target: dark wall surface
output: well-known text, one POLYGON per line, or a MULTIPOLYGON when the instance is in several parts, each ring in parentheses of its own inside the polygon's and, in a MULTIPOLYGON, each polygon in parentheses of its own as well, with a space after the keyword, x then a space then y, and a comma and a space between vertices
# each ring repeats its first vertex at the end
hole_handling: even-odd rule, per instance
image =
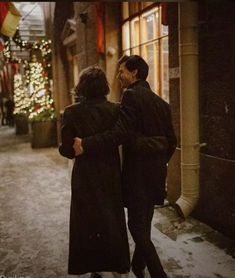
MULTIPOLYGON (((199 219, 231 237, 235 237, 235 122, 235 12, 235 3, 228 2, 224 3, 204 3, 199 4, 199 86, 200 108, 200 143, 205 142, 207 145, 201 149, 200 188, 200 199, 193 215, 199 219)), ((172 2, 169 12, 170 23, 169 21, 170 67, 176 67, 179 60, 178 48, 175 46, 178 41, 178 33, 177 4, 172 2)), ((174 202, 179 197, 180 191, 180 147, 172 159, 169 167, 168 190, 169 199, 174 202)), ((180 146, 180 98, 179 79, 170 79, 170 102, 178 139, 178 146, 180 146)))
POLYGON ((201 134, 201 141, 206 142, 207 146, 201 150, 202 152, 213 156, 235 160, 235 65, 235 15, 234 11, 235 7, 235 3, 213 3, 200 5, 199 22, 199 66, 200 82, 199 86, 200 90, 200 112, 201 134))

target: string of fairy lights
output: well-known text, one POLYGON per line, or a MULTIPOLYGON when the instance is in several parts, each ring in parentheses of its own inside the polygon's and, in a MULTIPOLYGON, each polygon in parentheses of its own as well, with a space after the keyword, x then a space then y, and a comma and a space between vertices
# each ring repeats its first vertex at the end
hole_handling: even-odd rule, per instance
POLYGON ((18 73, 15 74, 14 79, 14 88, 15 114, 26 114, 30 120, 36 119, 45 120, 54 119, 55 117, 54 105, 49 86, 51 78, 52 80, 51 57, 52 52, 51 49, 51 41, 44 39, 39 42, 30 42, 22 39, 18 29, 12 39, 18 47, 22 50, 26 49, 30 51, 34 50, 38 50, 41 52, 42 62, 38 62, 36 56, 32 54, 31 61, 24 60, 17 57, 13 57, 10 45, 10 39, 5 40, 5 45, 3 53, 6 62, 14 64, 23 64, 24 72, 24 78, 18 73))
POLYGON ((33 56, 32 62, 28 65, 26 72, 26 76, 25 83, 28 87, 29 96, 30 98, 29 119, 31 120, 42 114, 48 118, 46 119, 52 119, 55 117, 54 113, 53 100, 48 90, 45 89, 45 84, 47 84, 47 77, 44 77, 44 72, 42 64, 37 62, 36 57, 37 56, 33 56))
POLYGON ((27 115, 30 104, 30 99, 24 88, 22 77, 22 75, 20 74, 15 74, 14 77, 14 104, 15 102, 14 114, 17 115, 22 114, 27 115))
POLYGON ((38 42, 37 41, 33 42, 29 42, 25 40, 22 39, 20 35, 18 28, 13 38, 13 40, 16 44, 16 45, 20 47, 20 49, 36 50, 40 50, 42 54, 44 71, 48 73, 49 78, 51 78, 51 53, 52 55, 51 46, 51 40, 47 40, 43 39, 42 41, 38 42))

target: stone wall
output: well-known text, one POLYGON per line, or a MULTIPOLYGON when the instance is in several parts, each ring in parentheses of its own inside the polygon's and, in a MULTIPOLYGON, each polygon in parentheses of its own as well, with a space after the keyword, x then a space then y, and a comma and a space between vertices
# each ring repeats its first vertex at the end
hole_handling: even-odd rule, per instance
POLYGON ((83 69, 88 66, 99 63, 99 58, 96 47, 97 43, 97 32, 96 15, 96 11, 95 2, 88 3, 84 2, 74 2, 75 13, 77 33, 77 40, 76 44, 79 63, 78 62, 80 72, 83 69))
POLYGON ((70 90, 73 86, 74 80, 73 64, 71 54, 68 55, 68 47, 63 45, 61 37, 66 23, 68 19, 74 19, 76 26, 75 32, 76 36, 73 55, 76 56, 78 75, 82 70, 88 66, 96 64, 102 67, 106 72, 110 87, 110 92, 109 99, 112 101, 119 101, 120 97, 120 88, 119 83, 116 78, 117 70, 117 62, 121 54, 121 3, 117 2, 109 3, 104 4, 105 8, 104 28, 105 32, 105 53, 101 54, 97 52, 97 13, 96 8, 97 2, 72 2, 68 3, 62 2, 44 2, 43 7, 47 34, 52 40, 52 46, 53 60, 52 64, 53 70, 54 92, 54 97, 56 108, 58 115, 58 129, 60 129, 60 115, 63 111, 64 107, 72 103, 72 98, 70 94, 70 90))

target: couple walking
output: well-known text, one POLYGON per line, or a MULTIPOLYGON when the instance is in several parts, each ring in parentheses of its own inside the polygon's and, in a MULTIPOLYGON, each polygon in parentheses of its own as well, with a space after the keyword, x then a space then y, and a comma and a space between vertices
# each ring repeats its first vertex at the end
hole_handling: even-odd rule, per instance
POLYGON ((176 139, 172 124, 169 105, 152 91, 146 80, 149 68, 146 62, 138 55, 122 56, 119 63, 118 79, 125 90, 120 105, 109 102, 106 97, 109 92, 109 86, 104 72, 99 67, 89 67, 81 73, 79 82, 76 88, 80 101, 66 108, 64 114, 61 132, 62 142, 59 148, 60 154, 70 159, 75 158, 72 174, 72 189, 70 219, 69 274, 77 274, 104 272, 128 273, 130 268, 129 248, 125 221, 124 206, 127 207, 128 221, 128 227, 135 243, 135 248, 131 263, 131 269, 137 278, 143 277, 146 266, 152 278, 163 278, 167 277, 151 239, 151 224, 155 204, 163 204, 166 195, 165 188, 165 183, 167 172, 167 164, 176 147, 176 139), (123 162, 121 171, 118 145, 123 145, 123 162))

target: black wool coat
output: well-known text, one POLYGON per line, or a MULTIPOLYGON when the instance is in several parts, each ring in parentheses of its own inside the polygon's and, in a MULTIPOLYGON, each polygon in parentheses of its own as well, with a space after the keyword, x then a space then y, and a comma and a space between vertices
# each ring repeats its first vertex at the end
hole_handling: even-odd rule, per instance
MULTIPOLYGON (((76 157, 72 173, 72 188, 70 222, 69 261, 68 270, 69 274, 81 274, 89 272, 108 271, 113 271, 123 273, 128 272, 130 267, 129 250, 122 196, 121 187, 120 158, 117 147, 111 147, 107 151, 90 155, 86 154, 76 157)), ((87 137, 111 128, 117 120, 119 112, 119 106, 109 102, 104 98, 100 99, 88 99, 76 104, 70 106, 66 108, 63 116, 63 122, 61 131, 62 143, 59 149, 60 154, 71 159, 75 157, 72 146, 74 137, 87 137)))
POLYGON ((119 118, 114 128, 101 134, 84 138, 82 143, 85 153, 92 153, 98 151, 104 151, 114 145, 123 144, 123 169, 122 174, 124 198, 127 207, 137 206, 143 202, 155 204, 163 204, 166 193, 165 187, 167 172, 167 164, 175 150, 176 146, 176 138, 172 123, 171 114, 169 104, 153 92, 150 87, 147 81, 139 80, 129 87, 124 93, 121 104, 121 108, 119 118))

